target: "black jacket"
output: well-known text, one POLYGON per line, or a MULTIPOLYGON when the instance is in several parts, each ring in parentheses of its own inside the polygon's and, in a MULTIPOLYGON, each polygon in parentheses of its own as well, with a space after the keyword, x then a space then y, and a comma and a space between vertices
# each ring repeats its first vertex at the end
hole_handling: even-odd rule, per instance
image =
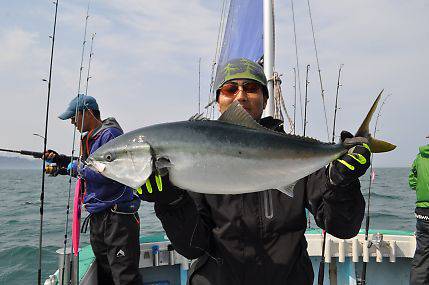
MULTIPOLYGON (((155 203, 155 211, 175 249, 184 256, 190 259, 199 259, 191 265, 189 284, 219 284, 223 285, 234 284, 281 284, 302 285, 313 284, 313 270, 307 251, 307 244, 304 234, 307 222, 305 208, 314 215, 317 225, 338 238, 351 238, 358 233, 363 218, 365 203, 361 193, 359 179, 344 187, 332 186, 329 182, 324 168, 298 181, 294 189, 294 197, 291 198, 277 190, 268 190, 272 196, 274 216, 270 219, 265 216, 264 192, 234 195, 211 195, 188 192, 180 202, 173 207, 155 203)), ((260 123, 272 129, 283 130, 278 120, 265 119, 260 123)))

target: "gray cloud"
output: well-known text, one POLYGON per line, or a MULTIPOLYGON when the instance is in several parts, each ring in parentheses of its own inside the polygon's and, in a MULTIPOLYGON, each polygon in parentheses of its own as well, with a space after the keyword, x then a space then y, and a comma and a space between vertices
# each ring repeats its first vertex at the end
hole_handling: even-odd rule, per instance
MULTIPOLYGON (((128 0, 124 1, 92 1, 87 35, 97 32, 94 44, 95 52, 88 93, 99 99, 103 116, 116 116, 127 130, 159 122, 185 119, 197 111, 197 82, 198 58, 202 57, 202 89, 203 105, 207 100, 211 64, 215 50, 221 3, 214 1, 147 1, 128 0)), ((338 115, 338 129, 356 130, 380 88, 385 88, 385 94, 392 94, 384 108, 379 127, 379 136, 398 144, 398 151, 376 157, 376 166, 406 166, 410 164, 420 145, 428 142, 424 137, 428 133, 426 104, 428 96, 424 85, 428 75, 428 5, 426 1, 338 1, 311 1, 329 118, 331 126, 338 65, 344 64, 340 101, 341 109, 338 115)), ((0 117, 3 134, 0 145, 4 147, 41 149, 41 141, 31 133, 43 131, 46 96, 46 85, 40 80, 47 77, 49 58, 49 36, 51 32, 53 11, 49 3, 35 7, 33 3, 26 1, 12 5, 0 4, 2 14, 0 40, 3 51, 0 55, 0 83, 2 87, 0 117)), ((56 118, 77 91, 86 1, 60 3, 55 55, 49 140, 50 146, 64 152, 70 152, 72 133, 71 125, 56 118)), ((305 66, 311 64, 309 94, 309 135, 326 140, 318 79, 306 1, 295 2, 301 69, 301 78, 303 83, 305 66)), ((290 1, 276 1, 277 70, 283 74, 283 91, 291 113, 293 70, 295 62, 290 5, 290 1)), ((86 76, 89 42, 86 49, 84 76, 86 76)))

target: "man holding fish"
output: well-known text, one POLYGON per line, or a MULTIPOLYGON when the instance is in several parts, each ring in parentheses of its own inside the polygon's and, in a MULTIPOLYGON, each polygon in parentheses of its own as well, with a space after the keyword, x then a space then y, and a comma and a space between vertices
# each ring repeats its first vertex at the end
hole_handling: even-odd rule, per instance
POLYGON ((365 202, 360 191, 359 177, 365 173, 370 164, 371 148, 375 152, 390 151, 396 146, 371 138, 368 133, 368 124, 379 100, 380 95, 354 138, 349 132, 342 132, 340 144, 334 145, 283 133, 283 122, 270 117, 260 119, 268 98, 267 80, 260 65, 246 59, 233 59, 220 68, 215 81, 217 103, 222 116, 216 121, 195 120, 157 125, 140 129, 116 138, 93 153, 87 161, 87 166, 112 179, 136 189, 141 199, 154 203, 155 211, 175 249, 188 259, 196 259, 189 272, 189 284, 313 284, 313 270, 307 251, 307 243, 304 236, 307 222, 306 209, 313 214, 317 225, 338 238, 351 238, 358 233, 363 218, 365 202))

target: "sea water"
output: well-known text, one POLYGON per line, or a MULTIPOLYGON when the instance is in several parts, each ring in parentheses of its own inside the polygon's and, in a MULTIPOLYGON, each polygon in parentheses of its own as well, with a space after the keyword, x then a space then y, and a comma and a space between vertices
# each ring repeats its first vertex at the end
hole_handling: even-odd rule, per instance
MULTIPOLYGON (((39 248, 40 214, 41 170, 4 170, 0 169, 0 284, 37 284, 37 276, 39 248)), ((414 210, 415 194, 408 186, 408 168, 380 168, 375 170, 375 179, 372 184, 371 189, 370 228, 375 229, 385 229, 414 231, 415 225, 414 210)), ((51 177, 47 176, 45 182, 44 214, 43 218, 42 283, 51 274, 55 272, 58 266, 55 251, 63 246, 65 229, 66 213, 66 207, 69 196, 69 178, 63 176, 51 177)), ((162 227, 155 215, 152 204, 143 203, 139 211, 141 221, 141 235, 162 234, 162 227)), ((369 174, 361 178, 362 191, 367 201, 368 197, 369 174)), ((81 235, 81 242, 84 246, 89 243, 89 232, 81 235)), ((70 204, 71 210, 74 190, 74 181, 72 181, 70 204)), ((70 226, 67 233, 70 239, 70 226)), ((309 226, 315 227, 314 221, 309 226)))

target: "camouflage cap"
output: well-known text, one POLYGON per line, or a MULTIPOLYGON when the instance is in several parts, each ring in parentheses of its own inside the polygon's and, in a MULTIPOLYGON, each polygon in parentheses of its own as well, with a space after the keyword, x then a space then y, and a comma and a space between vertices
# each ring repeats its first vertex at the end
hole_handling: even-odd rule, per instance
POLYGON ((262 67, 257 63, 247 59, 243 58, 236 59, 232 59, 227 62, 223 65, 218 68, 214 85, 216 92, 216 100, 219 94, 219 89, 222 85, 228 81, 235 79, 249 79, 254 80, 260 83, 263 87, 264 96, 268 97, 267 80, 262 67))

